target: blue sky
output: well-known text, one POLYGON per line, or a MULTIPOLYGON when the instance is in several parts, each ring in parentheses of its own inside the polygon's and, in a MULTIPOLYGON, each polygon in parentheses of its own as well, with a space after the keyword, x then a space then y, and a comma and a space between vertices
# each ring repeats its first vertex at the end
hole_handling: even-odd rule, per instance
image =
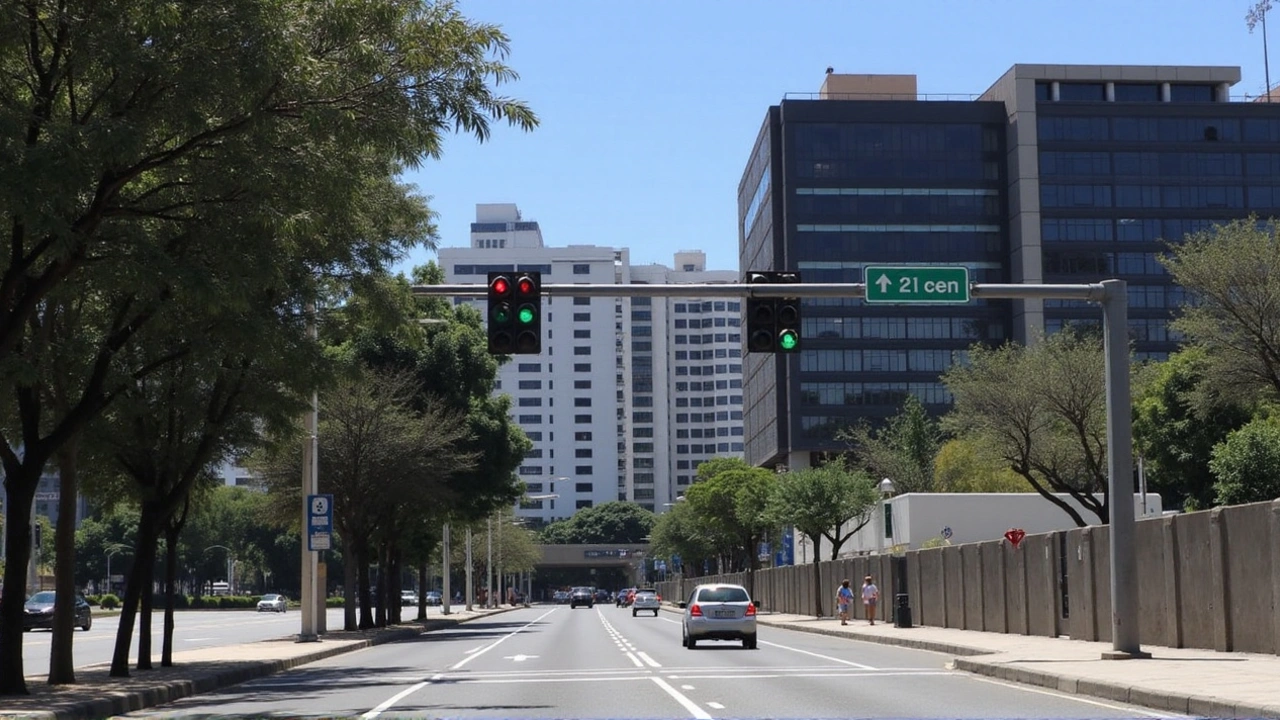
MULTIPOLYGON (((1265 89, 1261 32, 1250 34, 1244 20, 1251 0, 651 0, 460 0, 468 18, 500 24, 512 40, 509 63, 522 77, 501 92, 530 102, 542 125, 530 134, 499 126, 484 145, 465 135, 448 139, 444 156, 407 175, 438 213, 442 247, 467 246, 476 203, 515 202, 527 220, 539 220, 547 245, 590 244, 631 248, 632 263, 670 263, 675 250, 698 248, 708 252, 708 269, 737 269, 736 196, 740 176, 767 109, 789 92, 817 92, 829 65, 838 72, 916 74, 920 93, 980 94, 1014 63, 1240 65, 1244 76, 1231 93, 1258 95, 1265 89)), ((1270 33, 1272 56, 1280 55, 1280 11, 1270 33)), ((418 249, 400 269, 434 259, 434 252, 418 249)))

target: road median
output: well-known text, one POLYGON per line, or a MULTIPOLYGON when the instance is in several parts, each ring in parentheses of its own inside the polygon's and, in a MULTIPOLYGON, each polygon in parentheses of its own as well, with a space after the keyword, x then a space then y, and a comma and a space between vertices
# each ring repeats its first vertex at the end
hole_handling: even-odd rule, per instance
POLYGON ((290 638, 267 640, 239 645, 183 651, 175 655, 175 666, 166 668, 158 665, 152 670, 131 670, 131 678, 110 678, 108 666, 98 665, 77 669, 77 684, 49 686, 44 675, 27 677, 29 696, 0 698, 0 718, 31 718, 41 720, 89 720, 123 714, 232 686, 342 654, 378 645, 411 639, 422 634, 512 610, 517 608, 500 608, 452 616, 437 616, 396 626, 365 631, 336 631, 313 643, 300 643, 290 638))

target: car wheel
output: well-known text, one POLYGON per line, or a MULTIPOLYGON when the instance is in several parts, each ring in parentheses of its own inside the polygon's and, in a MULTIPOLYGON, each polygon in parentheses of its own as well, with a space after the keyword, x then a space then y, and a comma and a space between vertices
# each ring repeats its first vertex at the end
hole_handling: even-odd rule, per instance
POLYGON ((753 634, 743 638, 743 648, 754 650, 758 648, 758 642, 757 635, 753 634))
POLYGON ((697 643, 696 639, 690 636, 686 640, 685 647, 691 650, 696 648, 696 643, 697 643))
POLYGON ((653 616, 656 618, 659 614, 659 610, 657 609, 656 608, 653 612, 653 616))
POLYGON ((87 632, 91 629, 92 621, 91 616, 86 618, 84 623, 80 626, 82 630, 87 632))
POLYGON ((632 615, 634 617, 636 617, 638 613, 638 611, 634 609, 633 608, 632 615))

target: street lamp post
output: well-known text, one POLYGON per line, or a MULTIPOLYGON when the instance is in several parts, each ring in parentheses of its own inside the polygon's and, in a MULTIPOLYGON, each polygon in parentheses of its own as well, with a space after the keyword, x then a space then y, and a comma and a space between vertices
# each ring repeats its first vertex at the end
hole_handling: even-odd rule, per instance
POLYGON ((114 555, 122 553, 126 549, 132 551, 134 547, 124 544, 112 544, 107 553, 107 593, 111 594, 113 589, 113 585, 111 569, 111 560, 114 555))
POLYGON ((474 598, 473 567, 472 544, 472 529, 469 523, 466 529, 465 546, 465 609, 469 611, 473 610, 474 598))

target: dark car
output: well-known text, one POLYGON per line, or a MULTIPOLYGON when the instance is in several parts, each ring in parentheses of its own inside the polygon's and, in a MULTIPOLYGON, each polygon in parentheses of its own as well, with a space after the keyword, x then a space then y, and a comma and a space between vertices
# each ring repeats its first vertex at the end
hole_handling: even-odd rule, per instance
MULTIPOLYGON (((24 605, 24 630, 29 630, 37 628, 47 628, 52 629, 54 613, 55 595, 54 591, 42 591, 31 596, 24 605)), ((92 623, 92 616, 90 604, 80 595, 75 596, 75 625, 86 631, 90 630, 92 623)))
POLYGON ((584 606, 588 608, 592 608, 595 601, 595 594, 593 589, 588 587, 576 587, 571 591, 569 602, 571 609, 575 609, 579 606, 584 606))

